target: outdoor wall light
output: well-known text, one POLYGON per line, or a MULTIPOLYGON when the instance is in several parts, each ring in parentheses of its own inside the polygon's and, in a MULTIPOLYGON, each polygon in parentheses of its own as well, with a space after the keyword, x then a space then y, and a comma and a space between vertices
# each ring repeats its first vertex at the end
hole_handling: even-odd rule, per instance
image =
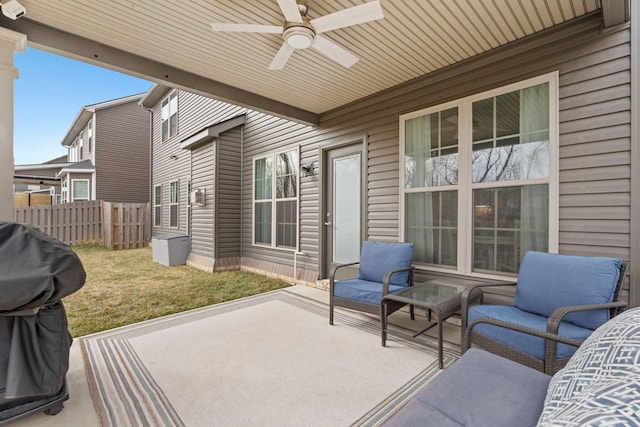
POLYGON ((304 177, 311 175, 313 175, 314 168, 313 163, 308 163, 306 164, 302 164, 301 167, 300 166, 302 173, 300 174, 304 177))

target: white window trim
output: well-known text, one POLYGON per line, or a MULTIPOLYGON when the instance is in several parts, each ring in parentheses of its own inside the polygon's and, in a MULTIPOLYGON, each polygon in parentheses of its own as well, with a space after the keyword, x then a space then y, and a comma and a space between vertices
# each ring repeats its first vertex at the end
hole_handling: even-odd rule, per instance
POLYGON ((87 130, 88 154, 89 153, 90 154, 93 152, 94 148, 94 144, 95 142, 93 138, 94 131, 93 127, 94 125, 94 121, 92 118, 89 122, 87 130))
POLYGON ((180 180, 174 180, 169 182, 169 199, 168 203, 169 209, 168 228, 175 229, 180 229, 180 180), (176 211, 176 225, 174 226, 171 225, 171 209, 173 205, 177 206, 176 211), (172 190, 171 188, 173 183, 177 183, 177 188, 176 195, 177 199, 175 203, 171 201, 171 194, 172 190))
POLYGON ((71 185, 69 193, 71 201, 71 202, 76 201, 89 201, 90 199, 90 180, 88 179, 72 179, 71 181, 71 185), (86 182, 87 184, 87 197, 85 200, 84 198, 76 199, 74 196, 74 192, 75 184, 78 182, 86 182))
POLYGON ((422 192, 422 188, 405 188, 404 158, 405 146, 405 121, 410 119, 457 106, 459 115, 459 181, 469 183, 468 185, 453 185, 430 189, 430 191, 441 191, 458 190, 458 262, 455 270, 442 267, 416 265, 417 269, 428 271, 452 273, 475 277, 504 280, 505 275, 474 272, 471 264, 473 247, 467 242, 471 237, 471 225, 472 217, 468 215, 471 208, 473 188, 505 187, 505 182, 471 184, 470 169, 462 166, 470 164, 471 154, 471 106, 473 102, 528 87, 549 82, 549 177, 537 180, 509 181, 508 185, 540 183, 549 183, 549 221, 548 252, 557 253, 559 246, 559 72, 556 71, 452 101, 402 115, 399 119, 399 132, 400 144, 399 167, 400 177, 399 186, 400 226, 399 233, 401 241, 405 241, 405 193, 422 192))
POLYGON ((163 193, 162 184, 159 184, 154 186, 153 198, 153 209, 154 207, 153 216, 153 227, 162 227, 162 209, 163 193), (160 204, 156 204, 156 189, 160 187, 160 204), (157 216, 155 212, 156 207, 160 207, 160 221, 157 221, 157 216))
POLYGON ((258 247, 266 248, 290 252, 298 252, 300 244, 300 184, 301 180, 299 163, 300 153, 299 148, 294 148, 270 153, 270 154, 254 157, 252 164, 252 220, 251 224, 252 228, 252 245, 258 247), (275 172, 277 155, 290 152, 294 150, 298 159, 297 182, 297 188, 296 197, 290 198, 276 198, 276 181, 277 177, 275 172), (296 248, 284 247, 277 247, 277 237, 276 217, 277 201, 293 201, 294 199, 297 203, 296 214, 296 248), (272 195, 271 199, 262 201, 256 201, 255 196, 255 166, 257 161, 271 157, 273 170, 272 175, 272 195), (256 243, 255 228, 255 208, 256 204, 262 202, 271 202, 272 219, 271 230, 271 244, 256 243))
POLYGON ((179 109, 178 98, 178 94, 177 90, 173 90, 162 99, 160 103, 161 133, 161 141, 164 142, 168 141, 178 134, 178 122, 179 118, 178 113, 179 109), (171 102, 170 98, 175 95, 176 101, 176 109, 175 113, 176 117, 176 133, 172 136, 171 133, 170 120, 172 115, 171 112, 171 102), (170 123, 168 123, 168 128, 167 139, 163 138, 162 130, 162 126, 165 121, 162 114, 163 105, 165 101, 168 103, 169 111, 169 115, 166 121, 170 123))
POLYGON ((68 203, 69 201, 69 192, 68 188, 69 188, 68 176, 64 176, 66 177, 61 181, 61 203, 68 203))

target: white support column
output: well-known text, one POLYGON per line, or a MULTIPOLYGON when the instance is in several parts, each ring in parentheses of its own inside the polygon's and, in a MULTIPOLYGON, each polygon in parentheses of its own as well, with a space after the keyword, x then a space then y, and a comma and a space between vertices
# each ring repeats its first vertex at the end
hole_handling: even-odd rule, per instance
POLYGON ((16 52, 22 52, 26 50, 26 35, 0 27, 0 221, 14 221, 13 185, 14 167, 13 144, 14 108, 14 81, 18 76, 18 70, 14 68, 14 57, 16 52))

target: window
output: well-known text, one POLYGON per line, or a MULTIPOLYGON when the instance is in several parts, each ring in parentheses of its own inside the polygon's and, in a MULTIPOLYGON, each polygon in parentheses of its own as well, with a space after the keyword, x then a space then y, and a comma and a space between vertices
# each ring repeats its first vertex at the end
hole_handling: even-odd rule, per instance
POLYGON ((400 120, 403 156, 401 168, 403 176, 402 184, 403 240, 415 243, 414 263, 432 267, 453 270, 463 274, 517 274, 523 255, 529 250, 552 251, 557 249, 557 179, 555 169, 558 139, 557 130, 557 72, 489 92, 402 116, 400 120))
POLYGON ((293 150, 282 153, 277 153, 271 156, 260 158, 254 160, 254 244, 280 248, 297 249, 298 211, 298 150, 293 150))
POLYGON ((173 91, 168 97, 163 100, 161 104, 162 120, 162 141, 165 141, 171 137, 175 136, 177 133, 177 123, 178 103, 177 92, 173 91))
POLYGON ((170 199, 169 203, 170 207, 170 211, 169 226, 178 228, 178 211, 179 189, 179 181, 174 181, 170 183, 170 199))
POLYGON ((61 185, 61 203, 67 203, 68 201, 68 182, 66 178, 62 180, 61 185))
POLYGON ((89 200, 89 180, 81 179, 83 180, 72 180, 72 201, 89 200))
POLYGON ((162 199, 162 185, 158 185, 154 187, 154 200, 153 198, 154 206, 154 226, 159 227, 161 226, 161 221, 162 199))
POLYGON ((78 138, 76 138, 69 148, 69 161, 72 162, 77 162, 78 160, 77 145, 78 147, 78 138))
POLYGON ((90 153, 92 152, 93 144, 93 122, 91 119, 88 124, 87 134, 88 152, 90 153))

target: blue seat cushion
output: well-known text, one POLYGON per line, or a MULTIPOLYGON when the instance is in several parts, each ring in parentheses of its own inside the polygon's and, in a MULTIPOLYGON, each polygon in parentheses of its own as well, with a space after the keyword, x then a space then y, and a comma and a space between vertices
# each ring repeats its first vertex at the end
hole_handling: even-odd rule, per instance
MULTIPOLYGON (((369 281, 382 283, 385 275, 389 271, 400 268, 410 267, 413 254, 414 243, 397 243, 383 242, 365 241, 362 248, 359 267, 358 278, 369 281)), ((390 284, 397 285, 408 285, 408 271, 391 275, 390 284)))
MULTIPOLYGON (((613 301, 614 295, 620 272, 621 260, 615 258, 562 255, 530 251, 526 253, 520 268, 513 306, 532 313, 548 316, 558 307, 565 306, 606 303, 613 301)), ((569 314, 564 320, 585 328, 595 329, 610 319, 610 309, 601 309, 569 314)))
POLYGON ((550 377, 540 372, 496 355, 478 349, 470 348, 459 360, 444 370, 429 383, 408 403, 383 424, 384 427, 410 427, 415 426, 460 427, 489 426, 494 427, 535 426, 542 411, 550 377))
MULTIPOLYGON (((371 304, 380 304, 382 296, 382 283, 369 281, 360 279, 350 279, 335 282, 334 289, 334 296, 371 304)), ((393 285, 389 285, 389 294, 406 288, 406 286, 393 285)))
MULTIPOLYGON (((468 314, 468 324, 481 317, 488 317, 546 332, 547 317, 521 310, 513 306, 501 305, 478 305, 469 307, 468 314)), ((545 360, 545 340, 539 337, 487 324, 478 324, 473 331, 541 360, 545 360)), ((581 327, 569 322, 561 322, 558 332, 561 336, 583 340, 590 336, 593 330, 581 327)), ((577 347, 559 343, 556 354, 558 358, 570 357, 577 349, 577 347)))

